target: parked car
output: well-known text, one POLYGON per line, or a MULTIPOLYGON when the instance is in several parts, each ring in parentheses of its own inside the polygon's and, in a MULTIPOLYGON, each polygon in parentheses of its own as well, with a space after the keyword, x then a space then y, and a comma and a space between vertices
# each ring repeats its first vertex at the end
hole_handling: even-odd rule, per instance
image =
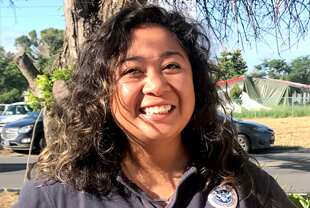
POLYGON ((247 152, 249 152, 260 149, 265 149, 270 148, 273 143, 274 145, 275 137, 274 130, 271 128, 265 125, 250 121, 248 121, 237 119, 232 118, 225 114, 221 111, 218 111, 218 114, 219 118, 233 123, 233 125, 236 129, 238 136, 237 138, 238 142, 243 149, 247 152))
POLYGON ((238 141, 242 148, 247 152, 248 152, 259 149, 265 149, 271 147, 272 144, 274 144, 275 138, 274 130, 265 125, 254 122, 233 119, 233 121, 236 127, 238 134, 238 141))
POLYGON ((5 111, 8 105, 9 104, 0 104, 0 115, 5 111))
MULTIPOLYGON (((7 123, 2 129, 1 136, 1 143, 4 148, 9 148, 13 150, 29 150, 33 131, 34 131, 35 122, 39 115, 36 111, 28 114, 25 118, 20 119, 16 121, 7 123)), ((40 116, 36 127, 34 139, 33 144, 33 150, 40 150, 45 147, 46 143, 45 143, 43 127, 43 121, 42 116, 40 116)))
POLYGON ((15 102, 17 103, 8 104, 6 105, 4 110, 0 116, 0 133, 3 126, 7 123, 26 117, 28 113, 32 112, 32 109, 23 102, 15 102))

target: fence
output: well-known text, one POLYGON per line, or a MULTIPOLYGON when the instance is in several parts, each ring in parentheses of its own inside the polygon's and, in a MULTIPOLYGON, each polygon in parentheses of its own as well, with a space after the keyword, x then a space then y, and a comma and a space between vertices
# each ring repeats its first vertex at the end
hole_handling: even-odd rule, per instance
POLYGON ((258 117, 291 117, 306 116, 310 116, 310 103, 308 100, 304 100, 296 99, 296 97, 287 97, 283 100, 287 101, 278 105, 268 106, 261 103, 265 103, 264 100, 258 99, 259 100, 249 99, 235 99, 232 104, 226 104, 225 109, 232 112, 235 117, 243 118, 258 117))

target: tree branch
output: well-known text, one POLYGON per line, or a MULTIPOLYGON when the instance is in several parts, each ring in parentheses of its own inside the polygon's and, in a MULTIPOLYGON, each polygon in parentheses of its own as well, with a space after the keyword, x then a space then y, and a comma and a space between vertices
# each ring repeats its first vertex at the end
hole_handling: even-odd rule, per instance
POLYGON ((35 81, 36 78, 39 73, 39 72, 35 66, 34 66, 33 62, 25 52, 19 52, 21 53, 17 53, 15 57, 15 61, 18 67, 23 75, 27 81, 31 89, 35 95, 38 95, 38 90, 35 81))

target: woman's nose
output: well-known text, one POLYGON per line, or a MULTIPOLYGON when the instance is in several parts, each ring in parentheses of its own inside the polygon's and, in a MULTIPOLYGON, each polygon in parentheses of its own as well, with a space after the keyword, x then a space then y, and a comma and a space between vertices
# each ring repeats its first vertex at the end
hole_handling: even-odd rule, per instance
POLYGON ((167 80, 163 74, 160 72, 156 71, 151 73, 150 73, 146 76, 145 81, 145 83, 142 90, 143 94, 150 94, 155 96, 159 96, 169 90, 169 85, 167 80))

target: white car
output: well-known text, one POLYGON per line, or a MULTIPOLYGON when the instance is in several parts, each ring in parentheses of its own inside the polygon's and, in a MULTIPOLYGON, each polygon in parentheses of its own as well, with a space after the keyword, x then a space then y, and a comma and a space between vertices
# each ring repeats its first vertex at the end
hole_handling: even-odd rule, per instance
POLYGON ((5 109, 0 116, 0 135, 2 130, 2 129, 5 124, 11 122, 16 121, 22 118, 26 117, 29 112, 32 112, 32 109, 29 107, 23 102, 15 102, 17 103, 7 104, 5 108, 5 109))
POLYGON ((1 116, 3 111, 4 112, 7 108, 8 104, 0 104, 0 114, 1 116))

